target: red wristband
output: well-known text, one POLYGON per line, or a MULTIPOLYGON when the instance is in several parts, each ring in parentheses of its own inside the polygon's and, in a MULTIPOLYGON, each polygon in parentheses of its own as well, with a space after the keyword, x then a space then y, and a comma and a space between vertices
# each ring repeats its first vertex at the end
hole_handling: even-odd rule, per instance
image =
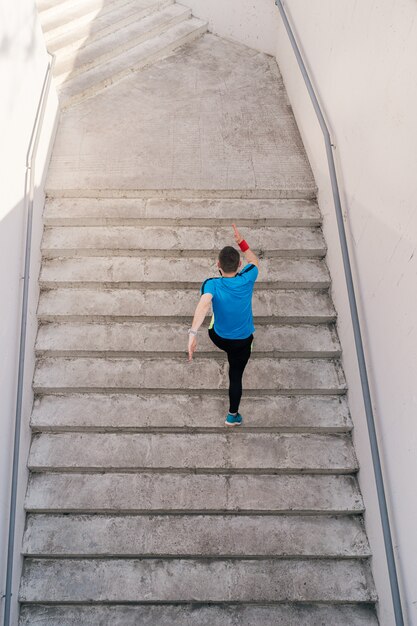
POLYGON ((249 246, 245 240, 243 240, 238 244, 242 252, 246 252, 249 248, 249 246))

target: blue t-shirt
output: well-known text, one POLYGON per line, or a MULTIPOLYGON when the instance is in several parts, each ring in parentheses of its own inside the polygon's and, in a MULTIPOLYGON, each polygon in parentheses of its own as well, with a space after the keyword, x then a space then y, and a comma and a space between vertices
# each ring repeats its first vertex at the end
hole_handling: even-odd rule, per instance
POLYGON ((252 307, 252 297, 254 284, 258 276, 258 269, 254 264, 249 264, 233 277, 216 277, 205 280, 201 287, 200 294, 211 293, 214 317, 214 330, 220 337, 228 339, 244 339, 249 337, 254 331, 252 307))

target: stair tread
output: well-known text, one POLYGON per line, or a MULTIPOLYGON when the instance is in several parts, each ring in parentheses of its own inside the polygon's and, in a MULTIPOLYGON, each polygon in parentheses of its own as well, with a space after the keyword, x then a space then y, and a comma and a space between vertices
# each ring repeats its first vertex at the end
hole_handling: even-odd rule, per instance
MULTIPOLYGON (((91 393, 87 395, 45 396, 35 399, 31 420, 32 428, 37 430, 58 429, 158 429, 215 428, 224 427, 223 421, 226 408, 226 395, 206 396, 191 394, 165 395, 153 394, 144 396, 129 394, 110 394, 106 395, 91 393), (158 411, 153 410, 157 401, 158 411)), ((245 391, 240 409, 246 418, 241 428, 270 428, 296 430, 350 430, 352 425, 345 397, 319 396, 256 396, 245 391)))
MULTIPOLYGON (((42 243, 43 255, 48 256, 58 256, 63 253, 75 256, 81 256, 86 254, 103 255, 103 251, 116 251, 119 255, 128 250, 130 254, 146 254, 149 250, 169 252, 176 251, 183 253, 187 251, 197 251, 201 254, 205 251, 218 251, 231 239, 231 227, 212 227, 178 226, 174 228, 170 226, 66 226, 64 227, 49 227, 45 229, 42 243)), ((242 227, 241 232, 243 238, 247 237, 254 251, 262 250, 267 256, 279 253, 283 255, 293 254, 305 256, 325 256, 326 248, 321 230, 317 228, 307 227, 253 227, 249 229, 242 227)))
MULTIPOLYGON (((35 391, 68 389, 69 390, 90 390, 99 389, 105 391, 121 389, 200 390, 228 389, 228 366, 226 361, 221 362, 211 357, 195 359, 191 365, 184 357, 171 358, 143 357, 141 360, 123 357, 119 358, 67 357, 45 357, 39 360, 35 370, 33 387, 35 391)), ((336 360, 258 357, 249 361, 244 374, 244 387, 248 390, 273 390, 276 394, 280 391, 326 393, 346 393, 346 383, 341 364, 336 360)))
POLYGON ((100 470, 111 471, 123 470, 179 469, 192 471, 196 469, 223 472, 228 470, 275 471, 296 471, 344 473, 356 471, 358 467, 350 436, 342 435, 255 433, 234 432, 230 433, 183 434, 161 433, 78 433, 38 434, 33 437, 27 466, 33 471, 67 470, 82 471, 100 470))
POLYGON ((187 41, 191 35, 197 36, 206 30, 207 26, 204 22, 196 18, 192 18, 173 26, 160 35, 152 38, 130 49, 115 56, 104 64, 90 69, 75 77, 66 81, 60 88, 59 92, 65 107, 75 103, 91 95, 128 75, 132 72, 168 54, 176 47, 187 41))
POLYGON ((361 557, 370 556, 369 546, 361 519, 354 516, 288 516, 212 515, 160 515, 123 516, 111 515, 57 515, 29 514, 23 544, 23 553, 27 555, 56 557, 63 556, 188 556, 275 556, 361 557))
MULTIPOLYGON (((163 256, 153 257, 116 256, 88 257, 70 257, 47 259, 43 261, 40 277, 40 284, 44 286, 72 284, 104 283, 108 284, 129 283, 170 283, 200 286, 207 277, 220 278, 214 275, 215 260, 204 255, 193 258, 172 258, 163 256)), ((256 285, 277 286, 289 288, 313 288, 324 289, 330 286, 330 276, 324 260, 302 258, 296 259, 269 258, 262 260, 256 285)))
POLYGON ((171 626, 175 624, 179 626, 227 626, 252 626, 256 625, 269 626, 287 626, 291 624, 299 626, 322 626, 326 624, 333 626, 378 626, 378 621, 373 607, 366 605, 311 604, 301 605, 294 604, 264 605, 238 605, 221 605, 191 606, 183 605, 95 606, 74 606, 22 605, 19 626, 57 626, 79 626, 79 624, 112 624, 112 626, 136 626, 140 624, 144 626, 171 626))
MULTIPOLYGON (((184 333, 184 323, 167 321, 163 322, 113 322, 105 324, 95 323, 58 323, 44 324, 39 328, 36 343, 36 350, 39 354, 58 355, 73 355, 84 354, 110 356, 114 354, 127 355, 135 353, 184 353, 187 343, 184 333)), ((277 356, 288 356, 295 355, 316 357, 325 356, 336 357, 340 355, 341 350, 335 327, 326 325, 281 326, 269 324, 260 326, 256 329, 252 352, 252 356, 262 353, 273 353, 277 356)), ((205 353, 222 354, 210 340, 206 329, 202 329, 199 335, 198 352, 205 353)))
POLYGON ((46 33, 48 51, 55 53, 59 56, 77 50, 107 34, 113 32, 135 20, 140 19, 173 3, 173 0, 149 0, 138 5, 137 0, 122 1, 120 5, 116 2, 105 14, 87 14, 65 24, 66 28, 62 25, 46 33))
POLYGON ((72 223, 76 225, 88 224, 91 219, 95 223, 107 224, 107 220, 121 221, 128 220, 174 220, 177 224, 181 220, 195 220, 196 224, 208 222, 212 226, 221 221, 227 221, 230 225, 234 220, 238 223, 242 220, 253 222, 264 220, 266 224, 279 222, 283 225, 292 226, 316 226, 321 224, 321 215, 316 201, 297 199, 274 200, 228 199, 184 199, 180 200, 152 198, 47 198, 43 217, 46 225, 72 223))
POLYGON ((60 85, 68 76, 72 78, 85 70, 105 62, 112 57, 133 47, 154 36, 158 35, 170 26, 191 16, 191 9, 176 3, 163 8, 144 17, 140 17, 126 25, 103 36, 91 42, 86 42, 83 47, 66 54, 59 53, 54 73, 60 85))
MULTIPOLYGON (((40 11, 39 13, 42 29, 46 34, 64 24, 70 24, 72 20, 76 19, 91 13, 94 17, 105 14, 108 11, 126 4, 128 0, 65 0, 67 1, 56 3, 50 7, 40 11)), ((139 0, 140 4, 148 1, 146 0, 139 0)))
MULTIPOLYGON (((41 293, 38 309, 39 319, 48 319, 65 316, 84 316, 88 318, 116 317, 129 318, 156 316, 165 318, 192 317, 199 296, 197 289, 111 289, 65 288, 61 287, 41 293)), ((328 293, 312 290, 280 290, 266 289, 264 290, 255 290, 253 298, 253 311, 255 317, 268 317, 290 321, 328 322, 336 319, 335 311, 328 293)))
POLYGON ((275 475, 245 474, 195 474, 164 472, 109 473, 31 473, 25 503, 26 510, 33 512, 103 513, 116 512, 145 513, 202 512, 256 512, 260 514, 287 513, 295 514, 326 513, 363 513, 363 503, 356 479, 350 475, 306 474, 279 474, 275 475))
POLYGON ((138 602, 142 601, 237 602, 246 600, 277 603, 281 601, 312 601, 367 602, 376 600, 368 564, 355 560, 244 560, 231 561, 218 559, 205 562, 201 560, 183 559, 164 560, 154 559, 91 559, 87 560, 69 559, 26 559, 19 598, 24 601, 75 602, 138 602))

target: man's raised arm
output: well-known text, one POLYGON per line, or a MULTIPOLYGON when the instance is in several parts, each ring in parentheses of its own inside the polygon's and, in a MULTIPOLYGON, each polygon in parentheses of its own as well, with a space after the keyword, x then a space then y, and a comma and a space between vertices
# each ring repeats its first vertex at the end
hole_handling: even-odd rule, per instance
POLYGON ((240 248, 244 254, 246 259, 247 263, 252 264, 258 267, 259 265, 259 259, 255 254, 249 247, 247 243, 241 236, 235 224, 233 224, 234 234, 235 239, 240 248))

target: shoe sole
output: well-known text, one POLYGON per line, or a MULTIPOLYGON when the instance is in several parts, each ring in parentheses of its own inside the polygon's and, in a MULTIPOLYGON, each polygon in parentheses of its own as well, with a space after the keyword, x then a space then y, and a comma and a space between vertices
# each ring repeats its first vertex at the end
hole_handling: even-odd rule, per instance
POLYGON ((225 420, 225 425, 229 427, 232 427, 239 426, 243 423, 242 422, 238 422, 230 423, 226 421, 225 420))

